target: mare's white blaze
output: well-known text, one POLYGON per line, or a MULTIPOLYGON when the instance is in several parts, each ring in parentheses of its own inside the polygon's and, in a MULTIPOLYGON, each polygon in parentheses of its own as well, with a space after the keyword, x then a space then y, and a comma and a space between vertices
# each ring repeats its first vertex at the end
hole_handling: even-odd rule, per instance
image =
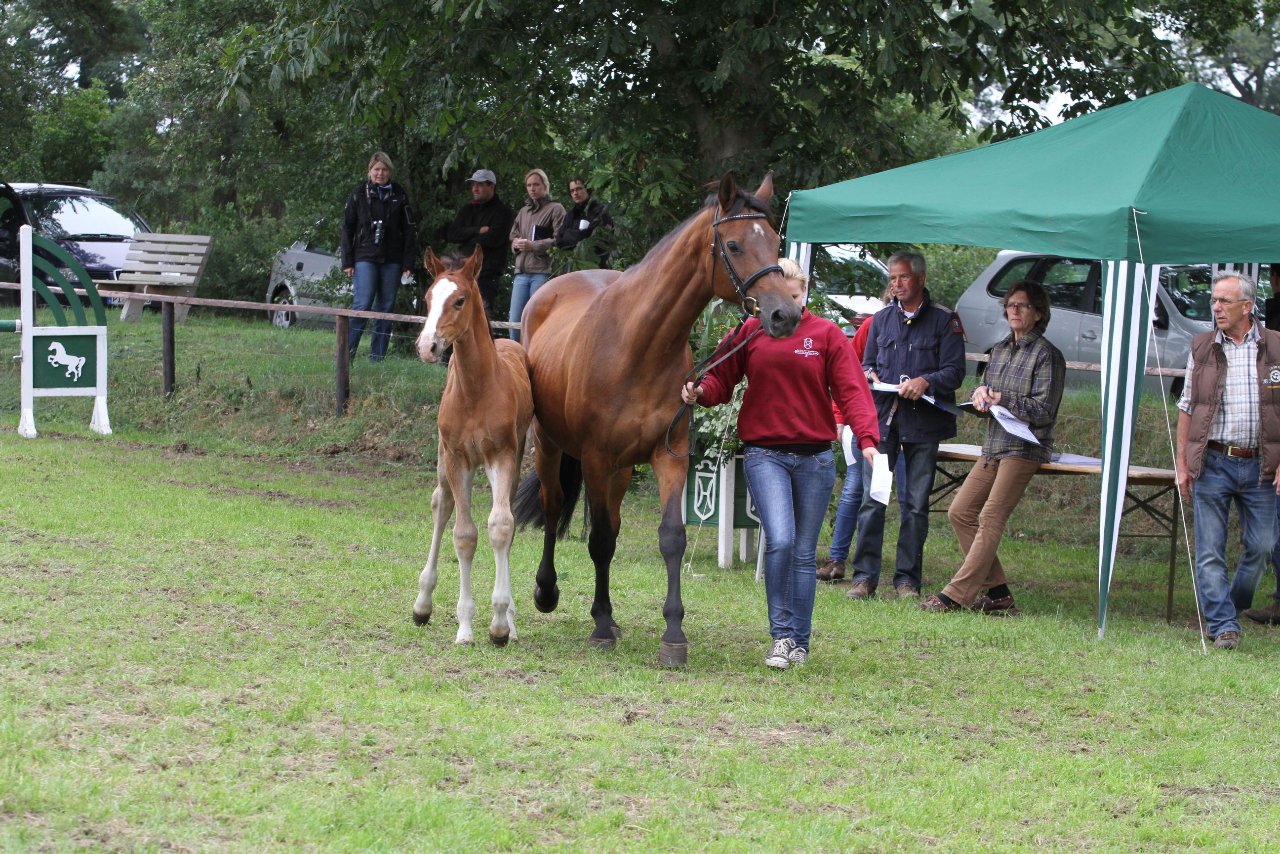
POLYGON ((764 237, 764 231, 762 227, 759 223, 754 223, 752 227, 755 234, 759 237, 764 237))
POLYGON ((440 321, 445 306, 460 289, 456 283, 446 278, 442 278, 432 287, 431 299, 426 322, 420 337, 431 338, 435 337, 437 327, 440 321))

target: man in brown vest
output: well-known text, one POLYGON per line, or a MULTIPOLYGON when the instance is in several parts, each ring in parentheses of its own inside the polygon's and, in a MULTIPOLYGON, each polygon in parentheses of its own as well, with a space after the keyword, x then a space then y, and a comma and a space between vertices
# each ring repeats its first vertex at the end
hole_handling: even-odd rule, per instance
POLYGON ((1264 329, 1252 319, 1256 286, 1248 276, 1225 272, 1214 277, 1211 302, 1216 330, 1193 338, 1179 414, 1177 440, 1176 483, 1185 500, 1194 494, 1195 558, 1194 574, 1197 596, 1216 649, 1235 649, 1241 632, 1237 614, 1250 606, 1260 577, 1276 539, 1276 497, 1280 489, 1280 333, 1264 329), (1225 553, 1229 507, 1236 503, 1244 547, 1233 579, 1229 584, 1225 553))

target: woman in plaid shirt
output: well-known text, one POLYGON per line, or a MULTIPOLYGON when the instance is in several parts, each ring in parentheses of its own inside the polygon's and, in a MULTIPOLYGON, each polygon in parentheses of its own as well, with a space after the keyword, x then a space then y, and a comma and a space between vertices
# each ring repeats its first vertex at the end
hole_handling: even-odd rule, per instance
POLYGON ((1012 285, 1003 302, 1011 334, 994 346, 983 384, 973 391, 974 409, 984 413, 997 403, 1028 424, 1040 444, 1025 441, 1006 432, 995 419, 990 419, 982 453, 947 511, 965 557, 961 566, 941 593, 930 595, 919 607, 934 613, 965 608, 992 615, 1011 615, 1017 612, 997 550, 1005 525, 1041 463, 1050 460, 1054 427, 1065 381, 1065 361, 1060 351, 1043 336, 1050 320, 1050 299, 1038 283, 1022 280, 1012 285))

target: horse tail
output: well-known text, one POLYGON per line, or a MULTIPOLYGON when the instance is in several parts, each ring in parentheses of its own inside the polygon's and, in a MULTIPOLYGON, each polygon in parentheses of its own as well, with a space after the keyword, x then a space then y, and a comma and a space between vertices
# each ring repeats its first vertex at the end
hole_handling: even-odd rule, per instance
POLYGON ((526 476, 519 485, 512 503, 512 511, 516 525, 521 529, 526 529, 531 522, 535 527, 543 527, 543 516, 541 506, 541 482, 536 470, 526 476))
MULTIPOLYGON (((582 491, 582 467, 579 459, 562 453, 559 476, 563 497, 556 529, 557 539, 564 539, 582 491)), ((541 482, 535 470, 525 477, 518 487, 512 508, 516 523, 522 529, 531 524, 539 528, 544 527, 544 521, 541 498, 541 482)))

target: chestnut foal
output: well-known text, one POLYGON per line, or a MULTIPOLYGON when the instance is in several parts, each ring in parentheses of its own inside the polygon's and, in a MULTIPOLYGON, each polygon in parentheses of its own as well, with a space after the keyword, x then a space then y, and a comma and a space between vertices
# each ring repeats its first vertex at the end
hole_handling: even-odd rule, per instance
POLYGON ((470 578, 477 542, 477 529, 470 510, 474 471, 483 465, 493 493, 487 528, 496 568, 489 639, 498 647, 517 637, 510 581, 509 556, 515 528, 511 506, 533 408, 526 352, 518 342, 492 338, 476 279, 483 257, 479 246, 468 259, 443 261, 428 248, 423 263, 434 279, 426 294, 427 320, 415 346, 422 361, 439 362, 451 345, 454 349, 438 414, 438 484, 431 497, 434 526, 428 560, 419 578, 420 591, 412 611, 416 625, 429 623, 443 531, 457 503, 458 517, 453 531, 460 571, 457 644, 472 643, 473 603, 470 578))

